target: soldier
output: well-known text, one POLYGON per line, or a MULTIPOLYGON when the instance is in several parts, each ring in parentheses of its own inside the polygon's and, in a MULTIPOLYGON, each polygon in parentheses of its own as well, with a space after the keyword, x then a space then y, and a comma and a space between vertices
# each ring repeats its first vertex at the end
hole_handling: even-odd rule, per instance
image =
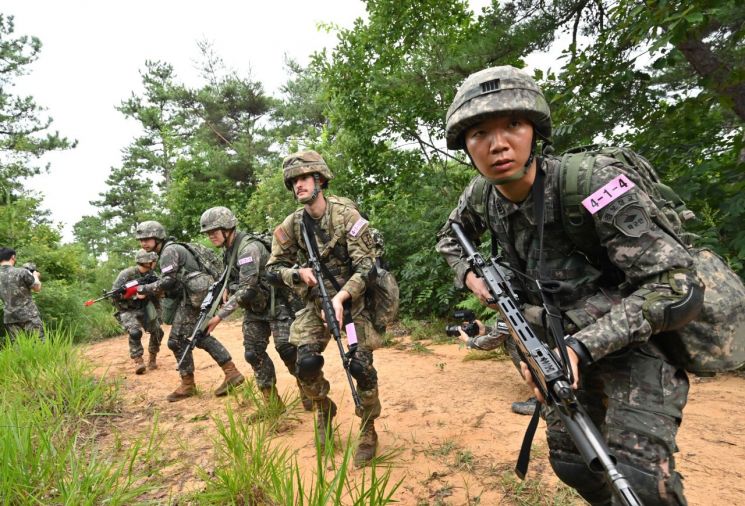
MULTIPOLYGON (((674 462, 675 439, 688 393, 688 380, 685 371, 669 359, 664 350, 666 332, 680 327, 696 317, 702 303, 702 290, 686 249, 653 220, 659 212, 649 197, 638 186, 627 188, 622 199, 591 216, 601 254, 596 259, 579 252, 564 228, 560 209, 559 158, 533 154, 538 140, 550 144, 551 122, 548 104, 536 83, 523 71, 507 66, 485 69, 470 76, 459 89, 446 117, 447 148, 464 150, 480 174, 468 185, 447 221, 460 223, 474 242, 488 230, 513 269, 535 279, 560 281, 554 302, 561 311, 571 365, 578 374, 578 395, 618 460, 618 470, 625 475, 644 504, 686 504, 681 479, 674 462), (636 217, 633 228, 628 225, 630 217, 636 217)), ((612 504, 611 489, 603 477, 589 470, 553 410, 544 407, 551 465, 561 480, 578 491, 590 504, 612 504)), ((437 248, 456 272, 456 285, 469 288, 485 304, 491 298, 484 282, 471 271, 448 223, 440 230, 437 248)), ((542 311, 543 298, 535 283, 516 276, 514 284, 520 293, 524 314, 538 335, 544 335, 542 311)), ((606 188, 609 183, 625 173, 625 166, 616 160, 598 157, 592 170, 591 193, 606 188)))
MULTIPOLYGON (((214 207, 204 212, 200 219, 200 232, 206 233, 213 245, 224 248, 223 263, 231 265, 229 285, 230 297, 208 324, 207 333, 211 333, 217 325, 235 311, 240 305, 244 310, 243 328, 245 359, 253 367, 256 383, 267 403, 274 399, 275 404, 282 402, 276 388, 276 375, 273 362, 266 352, 270 334, 273 336, 275 349, 291 374, 295 376, 295 366, 297 355, 297 347, 289 342, 289 329, 294 315, 287 297, 287 288, 276 288, 268 285, 265 268, 270 252, 257 236, 236 230, 237 218, 227 207, 214 207)), ((302 403, 306 410, 312 410, 312 401, 303 395, 300 387, 302 403)))
POLYGON ((10 335, 11 342, 13 342, 19 331, 32 332, 37 333, 40 339, 44 341, 44 330, 38 309, 32 298, 31 292, 40 292, 41 288, 40 274, 34 264, 26 264, 21 268, 15 267, 16 259, 16 250, 3 247, 0 250, 0 297, 4 304, 4 323, 10 335))
MULTIPOLYGON (((135 298, 124 299, 121 295, 112 300, 117 311, 114 315, 128 334, 130 357, 133 361, 136 375, 140 375, 145 372, 146 366, 143 358, 144 350, 141 342, 143 334, 143 330, 149 334, 147 369, 153 370, 157 368, 156 358, 160 348, 163 332, 159 315, 159 298, 153 295, 143 299, 135 298)), ((136 254, 135 258, 137 265, 125 269, 120 272, 113 284, 112 290, 120 289, 130 282, 143 279, 154 269, 159 256, 154 252, 150 252, 140 249, 136 254)))
MULTIPOLYGON (((138 297, 143 298, 148 296, 165 294, 164 304, 176 305, 172 326, 167 344, 179 361, 188 343, 188 339, 195 327, 199 316, 201 301, 214 279, 205 272, 193 253, 183 245, 175 242, 173 238, 167 238, 165 228, 156 221, 145 221, 136 227, 136 237, 145 251, 159 253, 159 267, 162 275, 158 281, 137 288, 138 297)), ((245 378, 236 368, 227 349, 213 336, 207 335, 198 340, 196 346, 205 350, 222 369, 225 376, 224 380, 214 392, 216 396, 225 396, 229 388, 242 384, 245 378)), ((182 384, 166 398, 170 403, 195 395, 194 362, 190 351, 179 369, 182 384)))
POLYGON ((282 277, 283 282, 303 295, 307 307, 298 312, 290 330, 290 342, 298 346, 297 371, 304 392, 312 400, 317 412, 316 422, 321 445, 325 445, 328 427, 336 413, 336 405, 328 396, 330 386, 323 373, 324 358, 322 354, 331 336, 324 323, 316 289, 317 281, 311 268, 295 266, 307 252, 300 229, 304 213, 313 221, 321 260, 340 285, 339 292, 327 281, 327 287, 337 318, 341 323, 345 302, 350 304, 359 344, 348 367, 355 380, 363 408, 355 412, 361 419, 361 437, 354 459, 356 466, 364 466, 374 457, 377 445, 374 421, 380 414, 381 406, 378 396, 377 373, 373 365, 373 350, 379 345, 380 339, 371 322, 369 310, 365 306, 365 290, 375 275, 373 243, 367 220, 363 219, 352 201, 342 197, 324 195, 324 190, 333 176, 322 157, 314 151, 304 151, 288 156, 283 163, 284 184, 304 206, 288 216, 275 230, 271 257, 266 268, 282 277))

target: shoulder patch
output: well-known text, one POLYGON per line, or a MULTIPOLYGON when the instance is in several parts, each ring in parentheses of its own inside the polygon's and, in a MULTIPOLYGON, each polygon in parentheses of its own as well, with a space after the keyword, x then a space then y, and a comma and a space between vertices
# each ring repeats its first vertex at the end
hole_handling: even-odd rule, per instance
POLYGON ((246 257, 240 258, 237 262, 238 266, 240 266, 251 263, 254 261, 251 255, 246 257))
POLYGON ((165 274, 174 270, 175 266, 173 263, 162 268, 161 271, 164 275, 165 274))
POLYGON ((353 224, 353 225, 349 231, 349 235, 353 237, 357 237, 362 229, 368 224, 368 221, 361 217, 353 224))
POLYGON ((593 215, 623 195, 636 185, 623 174, 621 174, 590 195, 582 201, 582 205, 593 215))
POLYGON ((616 214, 613 221, 614 226, 625 235, 631 237, 642 237, 640 236, 651 229, 651 221, 646 211, 641 206, 635 205, 629 205, 616 214))
POLYGON ((278 242, 283 247, 287 246, 290 242, 290 236, 281 224, 275 228, 273 236, 278 242))

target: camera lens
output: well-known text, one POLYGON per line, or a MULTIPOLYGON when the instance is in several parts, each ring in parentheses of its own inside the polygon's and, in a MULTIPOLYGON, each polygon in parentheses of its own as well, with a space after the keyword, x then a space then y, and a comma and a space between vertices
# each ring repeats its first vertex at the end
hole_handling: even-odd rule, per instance
POLYGON ((445 334, 450 337, 457 337, 461 334, 459 332, 460 326, 461 325, 447 325, 445 328, 445 334))

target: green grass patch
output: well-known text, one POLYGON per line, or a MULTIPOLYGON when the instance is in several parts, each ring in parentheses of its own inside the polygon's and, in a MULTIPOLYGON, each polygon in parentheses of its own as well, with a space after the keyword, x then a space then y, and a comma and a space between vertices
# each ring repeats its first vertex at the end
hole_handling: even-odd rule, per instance
POLYGON ((576 506, 585 503, 579 495, 572 489, 560 483, 553 493, 547 493, 547 484, 539 478, 530 478, 523 480, 519 480, 512 471, 505 471, 501 476, 499 480, 499 486, 503 490, 505 498, 512 504, 523 506, 576 506))

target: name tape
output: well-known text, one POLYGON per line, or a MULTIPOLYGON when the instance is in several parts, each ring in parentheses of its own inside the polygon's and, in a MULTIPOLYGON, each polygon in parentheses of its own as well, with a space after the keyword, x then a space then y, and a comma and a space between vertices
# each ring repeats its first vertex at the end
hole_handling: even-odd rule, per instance
POLYGON ((621 196, 636 185, 623 174, 621 174, 609 182, 582 201, 582 205, 593 215, 621 196))

